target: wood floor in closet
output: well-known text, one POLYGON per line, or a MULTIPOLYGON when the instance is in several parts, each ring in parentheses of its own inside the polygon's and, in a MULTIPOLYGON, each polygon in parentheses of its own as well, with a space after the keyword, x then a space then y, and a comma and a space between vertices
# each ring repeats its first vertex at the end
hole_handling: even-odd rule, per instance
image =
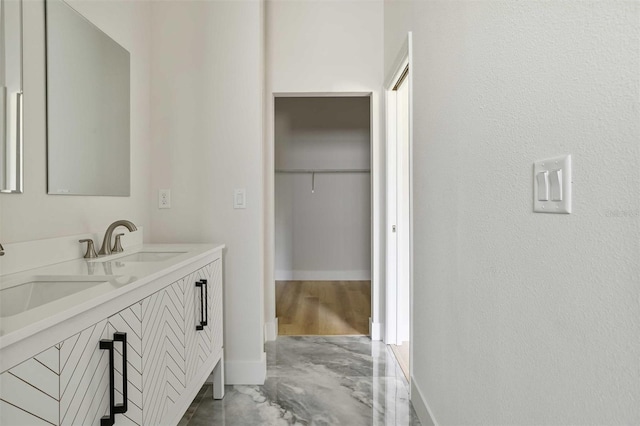
POLYGON ((368 335, 371 303, 371 281, 276 281, 276 315, 278 319, 279 335, 368 335))

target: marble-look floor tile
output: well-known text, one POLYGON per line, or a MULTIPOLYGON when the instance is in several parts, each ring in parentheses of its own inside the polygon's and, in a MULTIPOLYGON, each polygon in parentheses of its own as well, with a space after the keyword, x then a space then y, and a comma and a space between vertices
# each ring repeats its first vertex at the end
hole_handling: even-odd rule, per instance
POLYGON ((364 337, 279 337, 277 341, 267 343, 268 371, 264 386, 228 386, 225 398, 220 401, 212 400, 210 386, 187 423, 191 426, 210 425, 230 426, 275 425, 330 425, 367 426, 420 425, 409 400, 407 383, 393 357, 383 344, 371 341, 364 337))
POLYGON ((300 336, 298 337, 279 337, 277 342, 268 342, 267 351, 268 377, 276 377, 282 375, 289 376, 299 374, 307 375, 309 368, 318 370, 323 368, 335 374, 344 376, 400 377, 401 370, 392 354, 382 342, 373 342, 367 337, 336 337, 300 336))

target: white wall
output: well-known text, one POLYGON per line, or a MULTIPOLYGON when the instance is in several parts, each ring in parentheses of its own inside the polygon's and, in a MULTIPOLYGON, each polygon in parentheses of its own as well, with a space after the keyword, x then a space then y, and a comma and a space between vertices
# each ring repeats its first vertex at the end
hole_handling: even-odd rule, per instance
POLYGON ((438 424, 640 424, 640 306, 638 297, 640 274, 640 115, 640 4, 636 2, 386 1, 385 6, 385 62, 388 70, 408 30, 414 30, 414 224, 413 399, 420 412, 426 402, 438 424), (532 213, 532 162, 562 153, 573 154, 573 212, 570 216, 532 213))
MULTIPOLYGON (((275 173, 275 247, 276 280, 369 280, 371 276, 371 178, 369 173, 319 174, 297 174, 275 173), (312 193, 312 180, 315 180, 315 189, 312 193)), ((350 169, 367 170, 370 166, 370 114, 369 97, 309 98, 277 98, 275 102, 275 166, 277 170, 308 169, 312 170, 335 169, 350 169)))
POLYGON ((147 226, 149 222, 149 151, 150 147, 149 108, 150 3, 143 1, 95 1, 73 0, 67 2, 128 50, 131 54, 131 197, 98 197, 47 195, 46 178, 46 133, 44 1, 23 1, 24 27, 24 66, 23 70, 24 102, 24 194, 0 194, 0 243, 10 243, 92 232, 103 233, 109 224, 118 219, 126 218, 141 226, 147 226))
POLYGON ((153 137, 151 233, 153 242, 224 242, 227 246, 225 253, 225 355, 227 384, 262 383, 266 370, 263 346, 263 219, 262 172, 263 16, 262 3, 258 1, 217 2, 167 1, 153 3, 152 36, 152 133, 153 137), (233 188, 246 188, 247 209, 233 210, 233 188), (171 188, 171 209, 157 210, 157 190, 171 188))
MULTIPOLYGON (((312 0, 299 2, 268 0, 266 4, 266 39, 265 154, 264 158, 265 176, 264 186, 265 194, 265 320, 270 326, 268 337, 275 338, 274 328, 275 310, 274 255, 274 180, 273 176, 274 154, 274 93, 305 93, 348 92, 371 93, 372 123, 372 141, 371 164, 373 168, 383 170, 381 155, 383 151, 380 140, 380 91, 382 83, 383 7, 382 0, 328 2, 320 0, 312 0)), ((382 263, 373 261, 379 266, 372 270, 372 291, 377 302, 372 308, 375 338, 380 338, 379 332, 383 302, 380 282, 385 272, 379 267, 382 263)), ((383 216, 383 197, 374 190, 381 187, 380 178, 373 179, 373 191, 372 198, 373 208, 372 227, 382 230, 383 216)), ((382 260, 380 247, 384 241, 378 241, 372 259, 382 260)))

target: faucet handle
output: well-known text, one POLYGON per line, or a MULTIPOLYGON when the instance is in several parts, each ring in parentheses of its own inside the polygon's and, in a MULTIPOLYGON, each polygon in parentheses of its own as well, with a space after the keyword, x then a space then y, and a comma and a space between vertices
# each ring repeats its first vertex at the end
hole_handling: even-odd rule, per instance
POLYGON ((84 258, 96 258, 98 257, 95 251, 93 239, 83 239, 78 241, 81 243, 85 243, 84 242, 88 243, 86 252, 84 256, 84 258))
POLYGON ((115 242, 113 247, 112 249, 112 253, 116 253, 123 252, 124 250, 121 243, 121 237, 125 234, 123 233, 119 233, 121 234, 116 234, 115 238, 115 242))

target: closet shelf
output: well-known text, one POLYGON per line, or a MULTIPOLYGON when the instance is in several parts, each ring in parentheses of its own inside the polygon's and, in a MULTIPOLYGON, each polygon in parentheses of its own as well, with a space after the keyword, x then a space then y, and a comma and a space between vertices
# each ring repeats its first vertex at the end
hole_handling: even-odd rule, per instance
POLYGON ((370 169, 276 169, 275 172, 278 173, 306 173, 310 174, 321 173, 370 173, 370 169))

